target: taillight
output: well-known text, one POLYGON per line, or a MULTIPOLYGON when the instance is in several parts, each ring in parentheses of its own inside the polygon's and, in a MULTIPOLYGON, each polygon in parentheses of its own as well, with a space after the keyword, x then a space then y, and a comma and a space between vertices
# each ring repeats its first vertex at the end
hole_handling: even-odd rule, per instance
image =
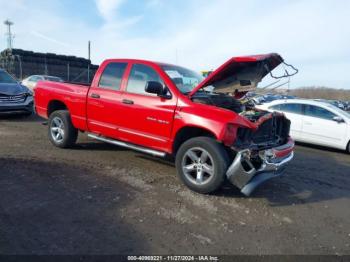
POLYGON ((226 127, 223 137, 223 141, 224 145, 228 146, 232 146, 236 139, 237 131, 237 127, 233 124, 227 124, 226 127))

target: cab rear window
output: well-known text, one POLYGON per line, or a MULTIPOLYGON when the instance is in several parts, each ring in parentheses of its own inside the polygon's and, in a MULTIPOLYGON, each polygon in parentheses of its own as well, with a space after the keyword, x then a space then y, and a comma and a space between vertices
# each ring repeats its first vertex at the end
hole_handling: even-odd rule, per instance
POLYGON ((127 66, 127 63, 111 63, 107 65, 102 74, 99 83, 99 87, 104 88, 116 90, 120 90, 121 86, 121 83, 123 75, 127 66))

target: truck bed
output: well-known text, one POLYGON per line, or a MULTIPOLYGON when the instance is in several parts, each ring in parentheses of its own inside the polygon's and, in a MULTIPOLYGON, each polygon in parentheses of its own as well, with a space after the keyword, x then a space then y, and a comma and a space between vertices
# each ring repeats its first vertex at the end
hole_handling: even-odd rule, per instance
POLYGON ((39 81, 35 89, 34 90, 37 103, 35 104, 35 108, 38 115, 42 117, 47 119, 50 111, 50 107, 55 103, 60 103, 67 108, 70 112, 72 120, 74 126, 82 130, 86 130, 86 98, 90 87, 86 85, 66 83, 61 83, 45 81, 39 81))

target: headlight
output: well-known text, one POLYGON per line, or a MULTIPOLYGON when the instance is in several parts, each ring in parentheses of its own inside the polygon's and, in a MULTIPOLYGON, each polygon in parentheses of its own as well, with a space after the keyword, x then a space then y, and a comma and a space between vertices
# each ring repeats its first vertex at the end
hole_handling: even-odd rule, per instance
POLYGON ((28 97, 29 96, 33 96, 33 91, 31 90, 27 87, 23 85, 21 85, 21 86, 24 90, 28 97))

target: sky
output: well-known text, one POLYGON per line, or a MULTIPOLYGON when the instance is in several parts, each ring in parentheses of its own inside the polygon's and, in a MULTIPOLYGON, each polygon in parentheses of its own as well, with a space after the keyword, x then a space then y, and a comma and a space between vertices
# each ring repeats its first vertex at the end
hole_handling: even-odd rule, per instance
MULTIPOLYGON (((4 20, 8 18, 15 23, 12 29, 15 34, 14 47, 39 52, 48 52, 87 57, 87 41, 92 40, 92 62, 98 64, 107 58, 137 58, 178 64, 198 71, 215 69, 231 57, 236 56, 277 52, 288 62, 299 68, 299 73, 291 79, 290 87, 313 86, 324 86, 350 89, 350 34, 350 0, 248 0, 242 1, 229 0, 58 0, 0 0, 0 19, 4 20)), ((6 49, 6 25, 0 24, 0 50, 6 49)))

